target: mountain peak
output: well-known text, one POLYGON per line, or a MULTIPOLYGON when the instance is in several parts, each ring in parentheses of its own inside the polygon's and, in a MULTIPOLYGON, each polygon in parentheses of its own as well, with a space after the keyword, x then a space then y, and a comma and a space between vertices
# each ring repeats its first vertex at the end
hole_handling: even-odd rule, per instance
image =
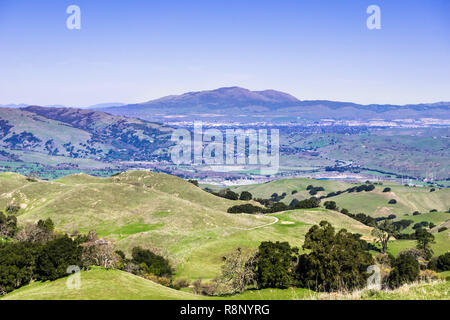
POLYGON ((281 104, 299 102, 299 100, 292 96, 286 93, 274 90, 254 91, 244 88, 236 86, 230 87, 223 87, 212 90, 190 92, 179 95, 173 95, 150 101, 140 104, 145 105, 156 103, 163 103, 167 102, 174 103, 186 102, 208 103, 223 103, 227 101, 231 101, 244 103, 245 102, 253 104, 260 104, 264 105, 269 104, 281 104))

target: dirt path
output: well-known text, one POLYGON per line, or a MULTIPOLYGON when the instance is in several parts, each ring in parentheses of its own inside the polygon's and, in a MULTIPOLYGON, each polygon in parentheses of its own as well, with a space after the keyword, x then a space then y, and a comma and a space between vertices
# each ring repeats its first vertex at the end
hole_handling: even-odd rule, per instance
POLYGON ((241 230, 249 231, 261 228, 267 227, 271 225, 275 224, 279 222, 279 219, 276 217, 271 216, 274 218, 274 221, 270 223, 263 225, 254 227, 247 229, 243 229, 241 230))

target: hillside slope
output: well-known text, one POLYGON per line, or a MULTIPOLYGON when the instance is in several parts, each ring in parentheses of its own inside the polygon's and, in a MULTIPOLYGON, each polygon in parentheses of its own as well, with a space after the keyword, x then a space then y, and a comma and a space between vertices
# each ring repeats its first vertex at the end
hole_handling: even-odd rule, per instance
POLYGON ((66 287, 67 278, 63 278, 52 282, 36 282, 16 290, 2 298, 0 300, 195 300, 203 297, 192 294, 168 288, 132 274, 117 270, 107 270, 99 268, 95 268, 92 270, 86 271, 82 271, 80 275, 81 285, 80 290, 71 290, 66 287))
POLYGON ((247 228, 263 225, 272 221, 269 217, 226 214, 226 209, 237 203, 210 194, 181 179, 174 176, 149 172, 128 172, 109 178, 99 178, 80 174, 52 181, 29 182, 20 175, 10 174, 0 174, 0 181, 7 181, 11 188, 2 188, 0 196, 0 208, 4 208, 10 203, 22 208, 19 213, 19 222, 34 222, 40 219, 50 218, 55 222, 57 229, 65 232, 97 230, 99 235, 117 241, 119 247, 126 250, 133 244, 137 244, 143 236, 145 241, 139 244, 161 248, 174 254, 186 252, 186 246, 191 246, 204 241, 204 237, 215 237, 247 228))
POLYGON ((111 115, 103 112, 88 110, 64 108, 50 108, 31 106, 26 108, 16 109, 0 108, 0 160, 20 160, 32 162, 47 163, 45 156, 62 158, 61 161, 77 163, 77 159, 89 159, 104 162, 118 160, 137 161, 152 160, 157 153, 167 153, 167 148, 170 144, 170 136, 172 128, 151 122, 111 115))
MULTIPOLYGON (((322 200, 324 201, 335 201, 339 207, 348 209, 351 213, 364 213, 376 217, 386 216, 393 214, 398 216, 411 215, 415 210, 424 213, 434 209, 441 211, 447 211, 450 207, 450 188, 438 189, 432 193, 430 187, 417 187, 405 186, 389 182, 383 182, 383 185, 375 185, 375 190, 368 192, 361 192, 343 193, 337 196, 322 200), (395 199, 398 203, 392 204, 388 203, 391 199, 395 199), (386 188, 390 188, 391 192, 382 192, 386 188)), ((323 187, 325 191, 320 192, 315 196, 323 196, 329 193, 339 191, 343 191, 349 188, 362 185, 331 180, 316 180, 304 178, 298 178, 296 179, 286 179, 274 181, 268 183, 242 186, 231 188, 235 191, 240 192, 246 190, 252 193, 254 197, 269 198, 274 192, 281 196, 284 192, 287 194, 283 202, 288 204, 294 199, 302 200, 311 197, 309 193, 306 189, 309 184, 315 187, 323 187), (294 189, 297 193, 291 194, 294 189)))
POLYGON ((216 298, 201 296, 168 288, 131 274, 117 270, 106 270, 97 268, 81 273, 81 290, 69 290, 66 285, 67 277, 51 282, 36 282, 21 288, 1 298, 0 300, 130 300, 207 300, 211 299, 230 300, 340 300, 449 300, 450 281, 445 281, 407 285, 396 290, 384 290, 376 292, 368 290, 358 291, 352 294, 318 293, 305 289, 268 289, 247 291, 239 295, 216 298))
POLYGON ((0 211, 11 203, 19 207, 19 223, 35 222, 40 219, 51 218, 55 223, 57 230, 70 233, 76 230, 85 233, 94 228, 101 237, 115 241, 118 248, 128 252, 135 246, 157 249, 167 256, 177 268, 177 277, 212 279, 219 274, 223 256, 238 246, 258 247, 261 241, 288 241, 293 245, 301 246, 306 233, 312 225, 328 219, 336 228, 346 228, 350 231, 359 233, 366 237, 370 237, 370 228, 340 213, 322 209, 293 211, 274 215, 258 215, 230 214, 226 212, 229 207, 245 202, 227 200, 213 195, 177 177, 150 172, 133 171, 107 178, 99 178, 82 174, 69 176, 53 181, 28 182, 23 176, 15 174, 0 174, 0 211))

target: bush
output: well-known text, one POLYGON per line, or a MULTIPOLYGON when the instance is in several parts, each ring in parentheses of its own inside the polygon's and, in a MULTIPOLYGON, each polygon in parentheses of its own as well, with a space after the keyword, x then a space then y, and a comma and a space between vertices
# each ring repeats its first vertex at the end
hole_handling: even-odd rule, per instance
POLYGON ((392 199, 387 203, 391 204, 395 204, 398 202, 394 199, 392 199))
POLYGON ((159 277, 151 273, 150 274, 146 274, 142 277, 144 278, 151 281, 159 284, 166 287, 170 287, 171 285, 171 279, 167 277, 159 277))
POLYGON ((273 204, 272 204, 268 210, 266 210, 266 212, 273 213, 285 211, 290 210, 291 208, 285 204, 281 202, 277 202, 273 204))
POLYGON ((291 195, 297 194, 299 192, 297 190, 293 190, 291 193, 291 195))
POLYGON ((446 227, 442 227, 438 229, 438 233, 444 232, 445 231, 449 229, 446 227))
POLYGON ((0 244, 0 296, 5 294, 30 283, 34 276, 35 262, 35 257, 38 253, 41 247, 41 245, 37 243, 22 242, 0 244))
POLYGON ((384 193, 391 192, 391 188, 387 187, 386 188, 385 187, 383 191, 384 193))
POLYGON ((420 222, 413 225, 415 226, 411 227, 415 230, 418 229, 425 227, 428 227, 429 226, 429 222, 425 221, 420 222))
POLYGON ((440 272, 450 271, 450 252, 448 252, 444 254, 431 260, 428 265, 428 268, 435 271, 440 272))
POLYGON ((267 242, 262 242, 259 247, 257 255, 257 266, 256 271, 257 279, 257 283, 260 288, 287 288, 293 284, 293 271, 296 261, 296 256, 298 253, 298 249, 290 247, 289 243, 285 242, 278 242, 274 243, 269 241, 267 242))
POLYGON ((7 218, 3 213, 4 212, 0 212, 0 237, 11 238, 15 235, 18 229, 17 224, 17 217, 13 215, 9 215, 7 218))
POLYGON ((308 209, 315 208, 319 207, 320 202, 321 201, 314 197, 300 201, 296 199, 293 200, 290 205, 293 209, 308 209))
POLYGON ((414 213, 413 211, 413 216, 421 215, 421 213, 417 211, 415 211, 414 213))
POLYGON ((240 200, 248 201, 252 200, 253 197, 251 193, 247 191, 243 191, 240 196, 240 200))
POLYGON ((196 186, 197 187, 199 187, 199 183, 198 180, 194 180, 190 179, 189 181, 188 179, 188 182, 196 186))
POLYGON ((427 270, 420 270, 419 275, 419 280, 422 281, 431 282, 431 281, 439 279, 439 274, 432 270, 425 269, 427 270))
POLYGON ((393 268, 390 273, 388 279, 388 284, 390 288, 395 288, 399 287, 404 284, 416 281, 419 277, 420 267, 418 262, 412 255, 408 254, 401 254, 398 258, 394 259, 393 264, 393 268))
POLYGON ((9 215, 14 215, 18 213, 20 209, 20 206, 12 204, 10 204, 6 207, 5 212, 9 215))
POLYGON ((38 280, 45 281, 52 281, 67 275, 67 268, 72 265, 82 266, 81 265, 82 248, 74 241, 66 235, 62 237, 48 242, 43 247, 37 259, 36 274, 38 280))
POLYGON ((224 193, 223 197, 230 200, 237 200, 239 199, 239 195, 236 193, 230 190, 226 190, 225 195, 224 193))
POLYGON ((151 273, 159 277, 166 277, 171 276, 173 272, 168 260, 161 256, 154 253, 149 250, 145 250, 139 247, 134 247, 132 250, 132 263, 139 265, 139 271, 143 274, 147 274, 151 273))
POLYGON ((338 208, 335 201, 326 201, 324 204, 325 208, 329 210, 338 210, 338 208))
POLYGON ((190 285, 190 281, 187 279, 181 278, 174 281, 172 286, 174 287, 172 288, 179 290, 183 288, 188 288, 190 285))
POLYGON ((399 221, 393 222, 394 228, 395 226, 396 231, 400 231, 407 228, 408 227, 415 222, 412 220, 404 220, 404 219, 399 221))
POLYGON ((234 213, 232 214, 241 213, 249 213, 247 214, 261 213, 263 210, 263 208, 249 204, 241 204, 243 205, 238 205, 231 207, 226 211, 229 213, 234 213))

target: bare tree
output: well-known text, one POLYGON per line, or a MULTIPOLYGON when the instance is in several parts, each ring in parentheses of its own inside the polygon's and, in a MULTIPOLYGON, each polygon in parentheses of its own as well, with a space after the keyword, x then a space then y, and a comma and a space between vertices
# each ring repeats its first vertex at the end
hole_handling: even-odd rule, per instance
POLYGON ((256 264, 256 250, 252 249, 245 249, 239 247, 231 253, 224 258, 224 264, 222 267, 222 275, 221 280, 229 285, 230 288, 233 293, 238 292, 243 292, 247 286, 256 282, 255 266, 256 264))
POLYGON ((120 259, 120 258, 115 251, 115 247, 112 243, 108 241, 103 239, 99 239, 95 231, 90 231, 88 234, 88 241, 80 245, 83 247, 82 259, 82 263, 84 267, 88 267, 93 265, 102 267, 107 268, 114 268, 120 259))
POLYGON ((372 231, 372 236, 376 237, 377 241, 376 242, 381 244, 382 246, 382 253, 387 253, 388 243, 390 239, 393 235, 395 229, 391 221, 387 220, 385 220, 375 228, 372 231))

